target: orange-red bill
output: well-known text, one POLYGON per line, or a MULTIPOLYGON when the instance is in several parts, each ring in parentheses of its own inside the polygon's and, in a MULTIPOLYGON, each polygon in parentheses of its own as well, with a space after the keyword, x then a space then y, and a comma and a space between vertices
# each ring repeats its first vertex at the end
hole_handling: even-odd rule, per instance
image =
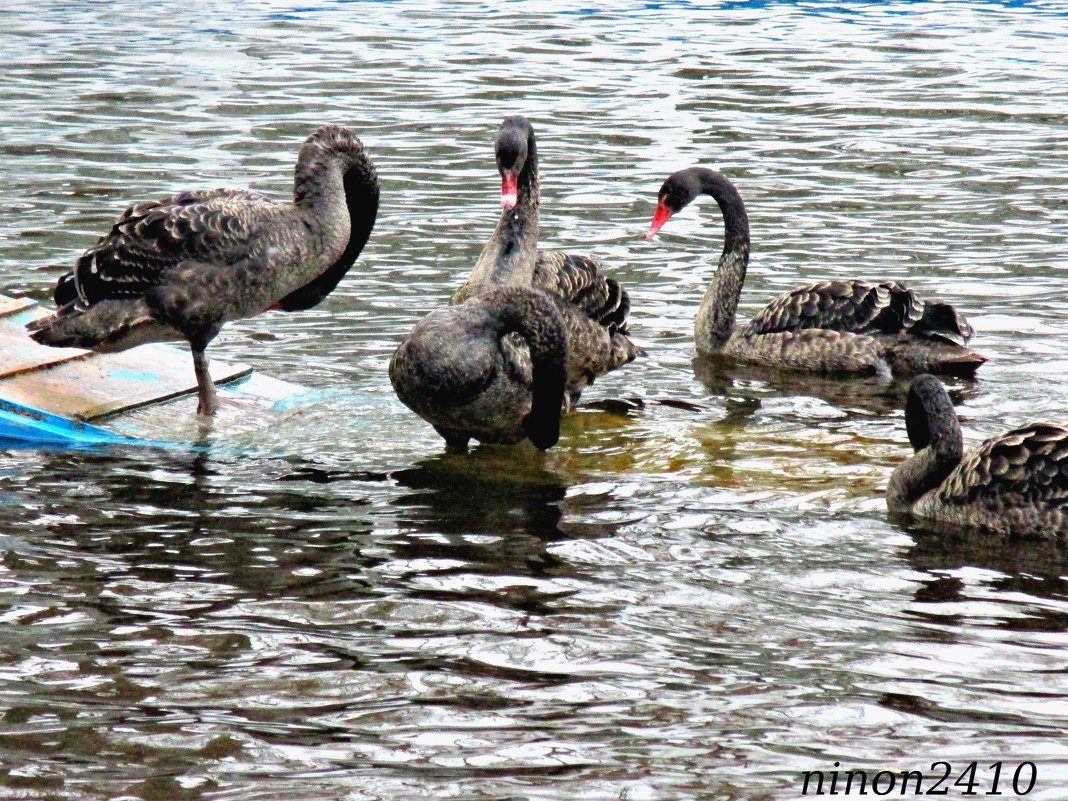
POLYGON ((513 173, 509 172, 505 172, 502 176, 501 202, 503 211, 508 211, 514 208, 517 203, 518 193, 517 176, 513 173))
POLYGON ((650 229, 646 236, 646 239, 652 239, 664 224, 670 219, 672 212, 666 205, 664 200, 660 199, 652 220, 650 229))

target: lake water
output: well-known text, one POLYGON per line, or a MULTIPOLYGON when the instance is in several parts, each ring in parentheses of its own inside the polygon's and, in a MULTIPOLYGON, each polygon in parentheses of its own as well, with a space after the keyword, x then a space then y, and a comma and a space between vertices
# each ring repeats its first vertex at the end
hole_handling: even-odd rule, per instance
POLYGON ((75 452, 11 451, 0 456, 0 797, 43 799, 783 799, 800 797, 804 770, 926 771, 942 759, 958 774, 977 760, 976 794, 991 791, 992 764, 1002 760, 1001 793, 1024 760, 1038 773, 1030 798, 1068 799, 1068 574, 1063 551, 974 537, 949 541, 887 521, 882 493, 893 466, 908 453, 900 386, 695 368, 691 321, 720 249, 722 226, 714 202, 695 203, 650 243, 643 239, 663 177, 693 163, 722 169, 737 183, 750 209, 754 254, 739 313, 746 318, 779 292, 826 277, 896 279, 956 304, 976 326, 975 347, 990 357, 977 382, 951 382, 969 444, 1025 420, 1068 419, 1068 9, 1058 3, 349 3, 193 3, 6 3, 0 13, 0 292, 46 299, 54 281, 129 203, 189 188, 247 186, 286 197, 299 141, 324 121, 354 126, 370 148, 383 181, 382 206, 371 242, 345 281, 322 306, 301 315, 272 314, 228 326, 209 352, 314 389, 312 399, 270 416, 225 407, 212 429, 200 432, 192 398, 137 414, 128 423, 159 437, 206 447, 75 452), (631 289, 633 335, 650 355, 596 383, 552 450, 480 448, 460 458, 392 395, 385 366, 404 333, 460 286, 497 217, 499 184, 491 146, 502 116, 524 112, 536 127, 543 171, 543 244, 595 255, 631 289))

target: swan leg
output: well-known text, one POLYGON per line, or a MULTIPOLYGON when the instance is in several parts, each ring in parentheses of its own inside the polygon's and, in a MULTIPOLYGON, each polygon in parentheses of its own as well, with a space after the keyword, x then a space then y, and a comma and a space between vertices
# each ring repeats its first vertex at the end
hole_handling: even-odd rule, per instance
POLYGON ((446 441, 446 451, 453 453, 458 453, 462 454, 467 452, 470 439, 469 436, 457 430, 440 427, 435 425, 434 428, 446 441))
POLYGON ((209 417, 214 416, 218 408, 218 401, 216 391, 208 369, 208 360, 203 349, 198 349, 194 346, 191 346, 195 372, 198 386, 198 402, 197 413, 209 417))

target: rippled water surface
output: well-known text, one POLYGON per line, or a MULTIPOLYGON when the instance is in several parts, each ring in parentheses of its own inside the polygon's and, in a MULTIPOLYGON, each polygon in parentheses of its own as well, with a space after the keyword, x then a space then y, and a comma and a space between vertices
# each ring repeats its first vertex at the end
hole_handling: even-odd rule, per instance
POLYGON ((976 347, 990 357, 978 382, 952 384, 970 443, 1024 420, 1068 418, 1068 61, 1066 8, 1054 4, 502 3, 48 3, 0 8, 0 291, 44 299, 55 277, 130 203, 187 188, 249 186, 285 197, 299 141, 323 121, 354 126, 370 147, 383 180, 382 208, 369 247, 337 291, 315 311, 230 324, 211 352, 313 388, 312 400, 269 414, 231 407, 202 435, 189 398, 126 421, 152 437, 207 446, 89 452, 7 451, 0 463, 0 798, 71 799, 513 798, 518 799, 798 798, 803 770, 843 768, 902 771, 979 760, 979 793, 989 790, 989 763, 1034 761, 1039 779, 1029 798, 1068 798, 1068 584, 1063 551, 971 538, 947 541, 888 521, 881 495, 893 466, 907 453, 900 386, 709 370, 693 363, 692 318, 719 249, 721 226, 714 203, 694 204, 653 243, 642 240, 663 177, 695 162, 725 170, 750 206, 754 255, 739 314, 746 318, 778 292, 825 277, 896 278, 957 304, 976 326, 976 347), (404 332, 460 285, 496 219, 498 184, 491 147, 501 117, 520 111, 535 122, 543 166, 543 243, 597 255, 632 290, 632 331, 650 356, 596 383, 552 450, 482 448, 458 458, 392 395, 385 366, 404 332))

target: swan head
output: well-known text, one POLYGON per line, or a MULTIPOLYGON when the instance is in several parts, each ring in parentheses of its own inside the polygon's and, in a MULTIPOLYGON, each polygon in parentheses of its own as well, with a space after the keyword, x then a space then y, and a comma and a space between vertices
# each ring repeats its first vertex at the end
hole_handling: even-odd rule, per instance
POLYGON ((497 167, 502 179, 501 202, 503 211, 509 211, 515 207, 518 201, 518 187, 519 177, 525 169, 530 152, 533 138, 533 129, 529 121, 520 114, 504 118, 497 138, 495 147, 497 167))
POLYGON ((294 202, 301 204, 321 194, 324 177, 337 171, 343 177, 348 195, 350 183, 365 187, 369 197, 373 194, 376 210, 378 195, 378 179, 374 165, 361 140, 352 130, 335 125, 323 125, 307 137, 300 150, 295 168, 294 189, 294 202))
POLYGON ((910 443, 916 453, 933 444, 936 448, 949 451, 958 460, 962 457, 963 445, 958 419, 951 400, 943 384, 933 375, 923 374, 916 377, 910 385, 905 411, 906 429, 910 443))
POLYGON ((651 240, 674 213, 676 213, 693 201, 703 191, 699 175, 691 168, 672 173, 663 183, 658 193, 658 202, 646 239, 651 240))
POLYGON ((332 161, 355 163, 366 161, 367 157, 363 143, 355 133, 350 129, 335 125, 322 125, 307 138, 302 147, 300 159, 309 163, 324 163, 332 161))

